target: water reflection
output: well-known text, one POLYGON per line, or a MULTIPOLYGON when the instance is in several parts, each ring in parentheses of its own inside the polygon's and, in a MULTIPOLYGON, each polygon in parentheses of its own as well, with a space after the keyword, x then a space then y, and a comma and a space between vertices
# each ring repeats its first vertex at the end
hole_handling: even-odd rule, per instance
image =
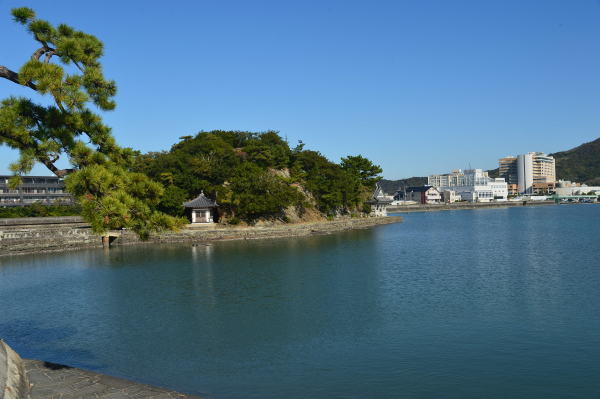
POLYGON ((572 395, 585 396, 600 386, 588 376, 600 374, 600 346, 595 333, 600 326, 596 308, 600 275, 597 262, 600 251, 593 237, 598 235, 595 208, 550 207, 412 214, 401 224, 325 236, 257 241, 233 241, 208 244, 158 245, 153 244, 43 256, 0 258, 0 303, 7 304, 0 315, 0 334, 27 356, 92 368, 142 381, 220 398, 367 397, 439 397, 452 393, 456 397, 511 397, 525 392, 527 397, 541 397, 539 388, 560 381, 562 385, 544 397, 572 395))

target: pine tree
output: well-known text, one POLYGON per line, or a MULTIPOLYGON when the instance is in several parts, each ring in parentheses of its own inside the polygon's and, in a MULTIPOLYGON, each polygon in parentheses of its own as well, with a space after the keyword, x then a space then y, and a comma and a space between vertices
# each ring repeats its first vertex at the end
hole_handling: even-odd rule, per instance
POLYGON ((26 27, 40 46, 17 72, 0 65, 0 77, 33 90, 37 95, 50 96, 55 104, 48 106, 40 105, 28 98, 12 96, 0 102, 0 143, 19 151, 20 158, 9 166, 15 175, 10 184, 20 184, 20 176, 29 172, 37 161, 59 177, 65 177, 66 187, 81 203, 84 217, 90 222, 95 232, 105 234, 109 229, 130 228, 145 238, 153 231, 177 227, 182 221, 155 211, 164 190, 162 186, 142 174, 129 172, 136 152, 131 149, 119 147, 111 133, 111 129, 102 123, 102 119, 89 108, 90 104, 105 112, 115 109, 116 83, 105 79, 99 59, 103 54, 103 43, 95 37, 64 24, 55 27, 48 22, 37 18, 34 11, 28 8, 16 8, 11 11, 16 22, 26 27), (67 156, 74 169, 59 169, 55 164, 61 156, 67 156))

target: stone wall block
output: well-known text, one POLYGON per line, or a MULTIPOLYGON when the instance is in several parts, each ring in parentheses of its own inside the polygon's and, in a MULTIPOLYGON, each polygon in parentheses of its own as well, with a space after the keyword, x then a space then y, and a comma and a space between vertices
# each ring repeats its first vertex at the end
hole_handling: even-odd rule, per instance
POLYGON ((30 399, 30 386, 23 364, 23 362, 19 355, 10 348, 7 344, 0 340, 0 399, 30 399))

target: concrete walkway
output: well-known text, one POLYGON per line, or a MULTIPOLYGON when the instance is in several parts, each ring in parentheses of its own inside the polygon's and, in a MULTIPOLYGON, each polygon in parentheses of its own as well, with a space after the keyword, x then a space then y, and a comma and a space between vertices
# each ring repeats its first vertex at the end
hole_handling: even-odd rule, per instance
POLYGON ((197 397, 122 379, 99 374, 79 369, 47 362, 23 359, 24 366, 31 388, 31 399, 70 399, 81 398, 114 399, 149 398, 158 399, 201 399, 197 397))

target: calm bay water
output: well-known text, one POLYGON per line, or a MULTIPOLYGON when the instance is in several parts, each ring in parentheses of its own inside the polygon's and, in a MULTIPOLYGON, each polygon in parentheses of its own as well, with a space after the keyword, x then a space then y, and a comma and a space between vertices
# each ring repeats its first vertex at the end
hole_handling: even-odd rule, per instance
POLYGON ((551 398, 600 397, 600 205, 571 205, 560 206, 406 214, 404 223, 325 236, 279 240, 215 243, 209 246, 141 246, 38 256, 0 258, 0 336, 26 357, 72 365, 218 399, 235 398, 551 398))

